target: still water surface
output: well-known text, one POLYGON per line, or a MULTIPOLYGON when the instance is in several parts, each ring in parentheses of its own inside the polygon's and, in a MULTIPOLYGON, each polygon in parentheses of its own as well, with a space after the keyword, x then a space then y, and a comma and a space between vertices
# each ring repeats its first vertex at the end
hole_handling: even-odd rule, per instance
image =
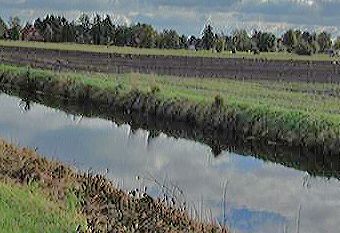
POLYGON ((50 108, 39 104, 32 104, 29 111, 25 111, 24 106, 19 98, 0 93, 0 137, 20 146, 28 146, 36 149, 46 157, 62 161, 84 171, 88 170, 105 174, 122 189, 129 190, 136 188, 148 187, 148 193, 153 196, 162 196, 162 189, 158 186, 163 184, 171 190, 177 187, 183 191, 183 196, 175 189, 175 193, 181 201, 185 200, 192 210, 196 209, 196 215, 205 219, 217 218, 222 222, 225 215, 225 221, 235 232, 250 233, 296 232, 305 233, 318 233, 322 232, 335 233, 339 232, 340 209, 340 181, 334 178, 312 177, 305 172, 299 171, 249 156, 239 155, 225 151, 216 159, 208 146, 186 139, 174 139, 163 134, 149 141, 148 136, 149 132, 145 130, 132 131, 129 125, 118 126, 113 122, 107 120, 71 115, 59 110, 50 108), (224 190, 226 199, 223 205, 224 190))

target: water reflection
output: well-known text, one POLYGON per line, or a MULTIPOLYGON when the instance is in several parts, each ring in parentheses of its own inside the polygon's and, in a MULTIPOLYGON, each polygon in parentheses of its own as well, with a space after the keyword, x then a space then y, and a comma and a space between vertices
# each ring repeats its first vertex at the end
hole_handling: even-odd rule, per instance
MULTIPOLYGON (((150 193, 158 196, 161 192, 159 186, 178 187, 183 191, 184 199, 192 206, 196 206, 189 211, 203 218, 210 219, 211 217, 223 220, 238 232, 296 232, 298 216, 300 211, 299 233, 328 232, 338 232, 337 222, 340 217, 340 211, 339 180, 332 178, 312 177, 307 173, 249 156, 242 156, 224 150, 217 159, 212 155, 210 147, 195 141, 179 138, 169 137, 164 134, 154 130, 148 131, 102 119, 78 116, 30 102, 27 107, 22 108, 21 99, 3 94, 0 97, 0 136, 20 145, 34 147, 41 153, 51 158, 61 160, 73 165, 80 169, 105 173, 122 188, 128 190, 138 187, 147 186, 150 193), (225 202, 222 200, 225 192, 225 202), (159 184, 154 182, 155 178, 159 184)), ((168 192, 177 192, 172 189, 168 192)))

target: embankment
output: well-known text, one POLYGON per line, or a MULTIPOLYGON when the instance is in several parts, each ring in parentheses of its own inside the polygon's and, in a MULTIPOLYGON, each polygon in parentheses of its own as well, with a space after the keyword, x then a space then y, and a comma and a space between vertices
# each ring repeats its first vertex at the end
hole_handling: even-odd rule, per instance
POLYGON ((57 202, 63 202, 67 201, 67 197, 71 195, 75 196, 77 200, 77 208, 82 215, 87 218, 86 229, 79 228, 76 232, 224 232, 228 232, 227 229, 217 226, 217 223, 212 224, 201 223, 190 218, 185 210, 158 199, 153 199, 144 193, 129 195, 117 189, 112 183, 102 176, 89 174, 79 174, 72 169, 58 162, 53 161, 49 161, 41 157, 34 151, 27 149, 19 149, 5 142, 0 139, 0 182, 7 180, 18 183, 22 185, 36 184, 42 190, 57 202))
POLYGON ((147 74, 169 75, 173 76, 190 77, 225 78, 240 80, 261 80, 315 82, 324 83, 340 83, 340 67, 339 62, 323 61, 276 60, 258 59, 226 58, 201 57, 171 56, 102 53, 79 51, 56 50, 36 48, 14 47, 0 46, 0 63, 19 65, 29 65, 36 68, 70 71, 76 70, 80 71, 114 73, 124 73, 135 72, 147 74))
POLYGON ((68 114, 85 116, 86 117, 99 117, 113 122, 119 126, 126 124, 130 125, 132 133, 140 129, 149 131, 148 139, 148 143, 152 143, 152 140, 157 137, 162 133, 174 138, 183 138, 196 141, 204 144, 210 147, 212 152, 216 157, 220 156, 222 151, 229 151, 240 155, 249 156, 254 156, 265 161, 276 163, 302 171, 307 172, 313 176, 320 176, 340 179, 340 170, 339 155, 329 154, 325 154, 319 151, 308 151, 306 148, 298 146, 296 147, 272 144, 264 144, 260 142, 246 141, 240 139, 242 138, 233 137, 232 133, 221 132, 214 130, 202 128, 195 126, 189 126, 184 122, 172 122, 162 119, 158 119, 154 116, 142 114, 135 112, 127 113, 123 111, 113 111, 106 105, 83 104, 76 101, 64 99, 56 98, 50 95, 41 95, 34 93, 30 93, 23 91, 11 90, 4 93, 21 98, 25 103, 25 108, 28 112, 33 103, 37 103, 63 111, 68 114))
POLYGON ((63 100, 73 100, 82 104, 105 105, 108 111, 114 112, 118 110, 128 113, 135 112, 146 117, 151 116, 171 122, 183 122, 190 126, 194 126, 206 130, 216 131, 223 136, 237 138, 243 141, 261 141, 262 143, 301 147, 305 147, 314 151, 318 151, 322 154, 330 154, 339 155, 340 149, 340 125, 338 117, 332 115, 312 114, 301 111, 282 109, 277 109, 261 106, 249 106, 236 103, 230 105, 223 103, 223 99, 217 95, 212 103, 195 101, 195 98, 189 100, 181 97, 169 98, 156 87, 146 91, 135 88, 124 90, 119 84, 110 88, 101 87, 97 85, 101 80, 90 79, 91 82, 85 83, 82 79, 69 77, 63 78, 57 74, 31 69, 12 67, 5 67, 1 70, 0 79, 0 84, 3 89, 17 89, 27 91, 31 93, 41 93, 54 96, 63 100))

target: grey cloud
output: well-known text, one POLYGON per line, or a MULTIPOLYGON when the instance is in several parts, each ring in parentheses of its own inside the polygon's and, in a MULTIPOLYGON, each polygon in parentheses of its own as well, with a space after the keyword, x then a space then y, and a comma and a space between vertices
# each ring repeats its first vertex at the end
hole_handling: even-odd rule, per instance
POLYGON ((43 1, 39 0, 0 0, 1 7, 0 12, 6 19, 13 14, 17 14, 25 20, 32 20, 41 14, 54 13, 60 14, 74 18, 79 14, 83 12, 88 13, 92 13, 96 12, 124 16, 127 22, 135 22, 140 21, 153 24, 157 29, 168 28, 173 28, 185 34, 197 34, 200 30, 206 21, 210 18, 213 24, 218 26, 219 30, 225 28, 229 22, 232 25, 244 25, 248 26, 253 25, 257 21, 261 21, 261 24, 291 25, 319 29, 329 27, 333 27, 332 31, 338 31, 340 17, 338 13, 340 9, 340 1, 332 0, 216 0, 212 1, 196 0, 175 0, 171 1, 163 0, 65 0, 56 1, 48 0, 43 1))

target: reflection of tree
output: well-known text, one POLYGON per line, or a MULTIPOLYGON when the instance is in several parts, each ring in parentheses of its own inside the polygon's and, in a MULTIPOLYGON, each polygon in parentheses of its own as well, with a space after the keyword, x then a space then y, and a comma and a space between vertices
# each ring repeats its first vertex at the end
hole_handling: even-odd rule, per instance
POLYGON ((219 156, 222 152, 222 146, 218 143, 211 145, 211 151, 215 158, 219 156))
POLYGON ((19 104, 19 107, 25 111, 23 112, 28 112, 31 108, 31 101, 27 99, 22 99, 19 104))
POLYGON ((180 138, 184 138, 197 141, 211 147, 211 151, 215 158, 223 151, 227 151, 238 154, 248 156, 252 156, 265 161, 269 161, 306 172, 312 176, 332 177, 340 179, 340 160, 338 155, 327 154, 317 149, 310 151, 302 147, 286 147, 279 144, 268 144, 262 141, 250 140, 245 140, 235 136, 235 132, 217 133, 215 131, 205 130, 185 124, 159 120, 158 121, 150 116, 148 119, 141 114, 124 114, 123 110, 113 111, 106 107, 89 108, 79 103, 71 103, 68 101, 61 101, 56 99, 52 96, 42 96, 31 93, 13 93, 9 91, 3 91, 6 93, 10 92, 11 95, 17 95, 23 98, 24 108, 26 111, 30 110, 30 100, 71 113, 74 115, 79 114, 90 117, 99 117, 111 120, 119 126, 124 125, 129 125, 128 130, 129 138, 138 130, 142 129, 150 131, 147 140, 148 145, 154 137, 158 137, 161 132, 169 137, 180 138))
POLYGON ((148 132, 147 141, 147 146, 148 146, 150 145, 152 140, 155 138, 156 138, 160 135, 160 131, 156 130, 152 130, 152 129, 148 132))

